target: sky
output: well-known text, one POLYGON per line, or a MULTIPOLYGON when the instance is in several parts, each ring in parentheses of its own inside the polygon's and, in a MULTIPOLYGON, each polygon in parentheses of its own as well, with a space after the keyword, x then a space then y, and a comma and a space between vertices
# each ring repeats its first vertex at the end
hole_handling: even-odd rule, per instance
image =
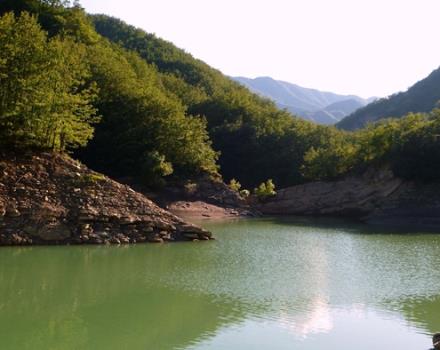
POLYGON ((364 97, 376 96, 381 97, 404 90, 440 66, 440 46, 438 42, 440 31, 440 0, 154 0, 80 0, 81 5, 90 13, 104 13, 121 19, 169 41, 228 75, 249 77, 266 76, 312 88, 346 94, 354 94, 364 97))

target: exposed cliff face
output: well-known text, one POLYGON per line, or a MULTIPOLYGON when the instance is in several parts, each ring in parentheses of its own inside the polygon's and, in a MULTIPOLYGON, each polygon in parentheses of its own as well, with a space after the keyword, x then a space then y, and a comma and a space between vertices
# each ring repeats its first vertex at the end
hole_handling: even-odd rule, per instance
POLYGON ((78 244, 87 243, 100 244, 104 243, 113 244, 144 242, 158 242, 178 240, 210 240, 211 233, 191 224, 160 208, 143 195, 100 174, 93 172, 83 165, 64 155, 42 153, 37 155, 20 156, 8 154, 0 155, 0 245, 41 244, 78 244))
POLYGON ((390 170, 375 170, 371 169, 362 176, 352 176, 335 182, 316 182, 295 186, 278 191, 277 195, 265 203, 258 205, 258 209, 265 214, 280 215, 324 215, 357 217, 370 223, 391 224, 407 224, 440 227, 440 184, 419 184, 405 181, 395 177, 390 170))

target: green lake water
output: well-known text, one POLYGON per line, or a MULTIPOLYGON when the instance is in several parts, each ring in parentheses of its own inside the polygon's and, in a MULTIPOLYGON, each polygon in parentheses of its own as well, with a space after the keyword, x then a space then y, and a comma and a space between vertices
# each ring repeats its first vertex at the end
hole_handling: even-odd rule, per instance
POLYGON ((338 221, 284 218, 243 220, 202 224, 214 232, 217 241, 206 242, 127 246, 96 246, 0 248, 0 349, 34 350, 93 349, 220 349, 224 350, 271 349, 296 349, 369 350, 374 349, 425 350, 430 347, 430 335, 440 329, 440 234, 412 232, 393 229, 380 229, 338 221))

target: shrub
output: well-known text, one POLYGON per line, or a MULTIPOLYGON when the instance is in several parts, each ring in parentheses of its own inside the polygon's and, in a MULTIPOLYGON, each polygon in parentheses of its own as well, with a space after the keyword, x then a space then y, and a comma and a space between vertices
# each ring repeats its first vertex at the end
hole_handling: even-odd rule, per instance
POLYGON ((272 180, 273 179, 269 179, 265 182, 261 183, 258 187, 254 189, 254 193, 257 198, 260 199, 265 199, 276 195, 275 186, 275 185, 272 180))
POLYGON ((241 188, 241 184, 237 180, 233 178, 234 179, 231 179, 229 184, 228 185, 230 189, 236 192, 239 192, 241 188))

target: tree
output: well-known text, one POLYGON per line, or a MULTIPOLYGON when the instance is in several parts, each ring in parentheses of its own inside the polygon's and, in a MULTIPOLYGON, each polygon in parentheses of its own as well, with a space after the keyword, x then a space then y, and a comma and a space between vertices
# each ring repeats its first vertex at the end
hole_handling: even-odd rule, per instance
POLYGON ((0 18, 0 126, 1 142, 19 147, 37 147, 62 151, 84 145, 93 136, 93 128, 91 124, 97 121, 92 103, 96 90, 94 85, 86 86, 85 81, 89 74, 88 67, 84 60, 85 47, 68 39, 63 40, 57 37, 47 40, 46 33, 42 31, 35 18, 24 12, 18 17, 11 13, 6 14, 0 18))
POLYGON ((141 178, 149 185, 161 185, 163 177, 173 175, 183 178, 205 172, 213 174, 217 172, 216 160, 217 154, 213 151, 206 129, 205 119, 186 115, 184 107, 176 97, 164 89, 156 69, 142 60, 137 54, 128 52, 115 45, 103 41, 98 45, 88 46, 88 57, 92 73, 91 79, 99 85, 99 95, 95 105, 103 117, 96 129, 95 137, 86 149, 78 154, 84 161, 98 170, 118 176, 133 176, 141 178))
POLYGON ((272 180, 273 179, 269 179, 265 182, 262 182, 258 187, 254 189, 254 193, 257 197, 258 199, 263 200, 276 195, 275 186, 272 180))

